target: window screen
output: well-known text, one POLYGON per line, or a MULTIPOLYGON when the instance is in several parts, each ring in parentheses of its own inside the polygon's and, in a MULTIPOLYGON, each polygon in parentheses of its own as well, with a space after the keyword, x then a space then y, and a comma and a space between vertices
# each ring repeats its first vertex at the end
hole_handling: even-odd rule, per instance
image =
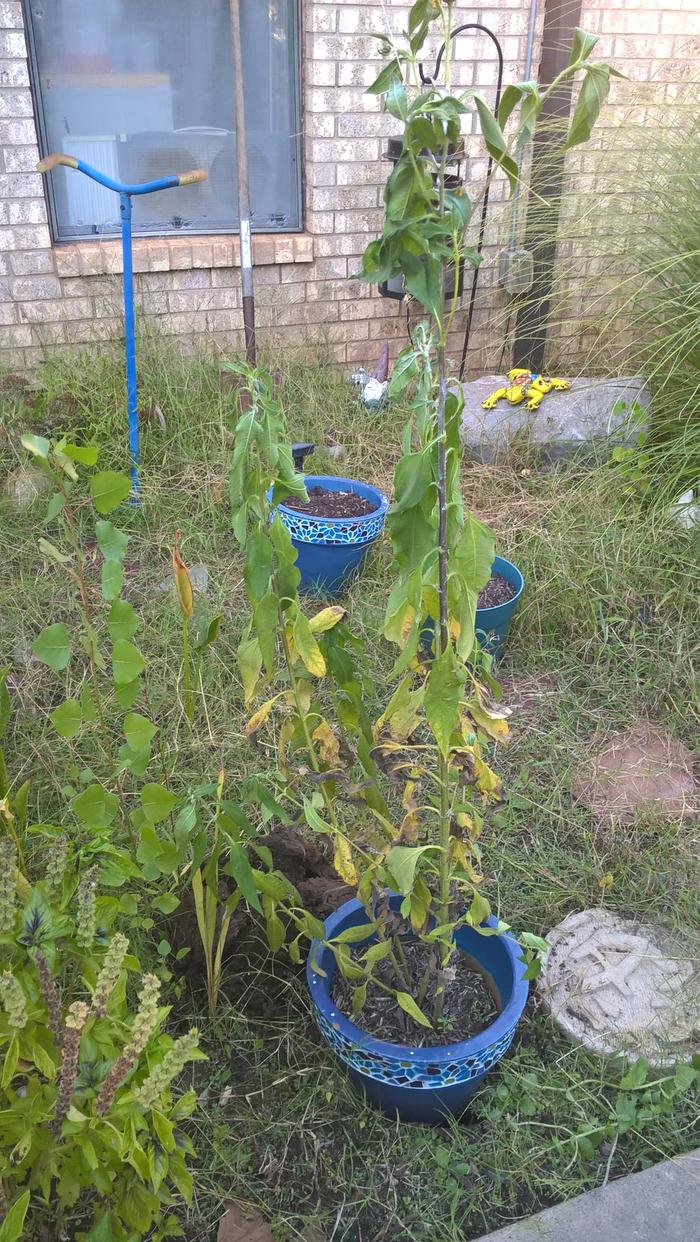
MULTIPOLYGON (((130 183, 201 167, 209 172, 208 182, 133 199, 134 230, 147 233, 236 231, 238 225, 229 0, 28 0, 29 33, 44 152, 58 151, 77 156, 107 174, 130 183)), ((241 11, 252 222, 255 230, 282 231, 300 228, 299 108, 296 0, 241 0, 241 11)), ((119 232, 118 196, 72 170, 58 169, 51 176, 49 189, 55 234, 59 240, 119 232)))

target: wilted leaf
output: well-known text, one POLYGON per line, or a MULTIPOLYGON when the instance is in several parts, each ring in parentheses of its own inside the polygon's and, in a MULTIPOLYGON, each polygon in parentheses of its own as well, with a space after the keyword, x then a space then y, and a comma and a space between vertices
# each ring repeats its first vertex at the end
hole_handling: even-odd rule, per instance
POLYGON ((311 631, 314 635, 328 631, 342 621, 347 614, 345 609, 340 606, 334 605, 323 609, 309 620, 309 624, 311 631))
POLYGON ((277 695, 264 703, 250 718, 245 726, 244 733, 249 737, 262 727, 269 715, 275 703, 280 696, 277 695))
POLYGON ((357 871, 352 860, 351 848, 348 840, 341 832, 334 832, 334 850, 333 865, 339 876, 350 886, 355 886, 358 881, 357 871))
POLYGON ((217 1242, 274 1242, 274 1238, 269 1224, 249 1205, 232 1200, 226 1203, 226 1213, 220 1220, 217 1235, 217 1242))
POLYGON ((193 589, 189 573, 180 553, 179 544, 175 544, 172 554, 172 567, 174 580, 179 603, 184 617, 188 618, 192 616, 194 609, 193 589))

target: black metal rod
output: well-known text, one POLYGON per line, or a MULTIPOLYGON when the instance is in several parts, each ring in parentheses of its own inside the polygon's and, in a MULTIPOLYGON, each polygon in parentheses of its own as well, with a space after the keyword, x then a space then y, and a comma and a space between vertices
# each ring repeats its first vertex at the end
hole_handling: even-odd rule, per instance
MULTIPOLYGON (((500 103, 503 82, 504 58, 500 42, 495 34, 487 27, 480 23, 466 23, 457 27, 450 35, 450 41, 466 30, 475 30, 486 34, 491 40, 496 50, 498 61, 498 71, 495 104, 496 113, 500 103)), ((479 267, 475 267, 473 273, 459 373, 460 382, 464 377, 467 354, 475 306, 479 276, 479 267)), ((486 225, 492 172, 494 162, 490 154, 487 165, 486 183, 482 205, 477 248, 477 253, 482 255, 486 225)), ((429 77, 424 74, 422 61, 418 66, 420 78, 423 85, 433 84, 438 76, 447 45, 443 43, 438 54, 433 75, 429 77)))

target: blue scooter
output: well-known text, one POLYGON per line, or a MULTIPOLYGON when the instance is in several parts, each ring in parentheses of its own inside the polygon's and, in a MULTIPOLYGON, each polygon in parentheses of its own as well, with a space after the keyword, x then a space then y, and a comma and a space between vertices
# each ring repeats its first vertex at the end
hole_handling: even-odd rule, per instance
POLYGON ((132 197, 207 180, 207 172, 199 169, 138 184, 125 184, 116 181, 95 169, 78 158, 63 154, 50 154, 37 164, 37 172, 46 173, 61 165, 78 170, 103 186, 119 194, 123 264, 123 287, 128 421, 133 502, 138 503, 139 489, 139 427, 138 420, 132 246, 132 197))

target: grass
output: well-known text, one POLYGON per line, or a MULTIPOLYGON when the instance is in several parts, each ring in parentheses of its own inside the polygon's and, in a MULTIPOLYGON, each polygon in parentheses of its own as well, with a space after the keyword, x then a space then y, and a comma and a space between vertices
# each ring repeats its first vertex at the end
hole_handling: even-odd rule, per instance
MULTIPOLYGON (((439 1131, 395 1124, 364 1107, 315 1033, 302 983, 285 962, 256 958, 243 999, 223 1002, 202 1036, 210 1061, 194 1069, 201 1102, 193 1122, 198 1158, 195 1199, 187 1220, 191 1238, 212 1239, 226 1197, 245 1199, 270 1220, 279 1242, 457 1242, 693 1146, 700 1121, 698 1094, 678 1095, 670 1110, 658 1090, 619 1137, 620 1071, 571 1047, 533 1002, 511 1053, 482 1089, 464 1121, 439 1131), (601 1127, 613 1122, 612 1138, 600 1138, 601 1127)), ((513 739, 493 756, 507 795, 489 819, 484 839, 488 897, 510 924, 543 933, 570 911, 601 903, 626 915, 657 917, 681 929, 700 926, 696 824, 640 816, 631 829, 602 828, 571 798, 571 777, 599 739, 640 720, 654 720, 690 746, 697 735, 698 582, 697 537, 624 495, 623 484, 606 465, 573 465, 542 471, 525 447, 491 466, 463 463, 467 503, 496 530, 500 549, 523 569, 528 586, 502 669, 507 696, 529 690, 533 705, 513 715, 513 739)), ((162 411, 167 429, 149 418, 143 432, 143 505, 123 517, 132 539, 127 553, 127 589, 143 615, 142 646, 151 664, 155 714, 169 743, 168 766, 182 785, 212 778, 222 765, 232 786, 245 774, 274 768, 274 737, 267 733, 256 747, 246 740, 234 651, 245 617, 240 559, 230 532, 226 480, 233 402, 214 361, 182 359, 147 340, 142 367, 141 408, 162 411), (186 562, 203 561, 209 570, 208 615, 223 612, 221 636, 207 657, 198 728, 190 735, 172 688, 179 662, 179 619, 175 602, 159 585, 169 574, 169 550, 179 528, 186 562)), ((0 664, 14 664, 15 712, 7 760, 18 781, 33 775, 32 816, 47 821, 64 805, 66 788, 93 756, 56 737, 45 715, 62 696, 50 671, 26 662, 26 650, 40 628, 67 613, 65 585, 37 551, 43 504, 21 512, 3 498, 0 506, 0 664)), ((17 439, 22 430, 86 432, 102 446, 101 465, 123 467, 126 438, 120 360, 108 357, 51 361, 40 373, 34 412, 8 390, 1 394, 0 471, 13 470, 23 455, 17 439)), ((318 452, 307 468, 358 476, 390 489, 402 410, 366 414, 335 370, 312 358, 286 365, 283 394, 293 437, 343 444, 344 458, 331 463, 318 452)), ((391 655, 375 636, 388 591, 389 551, 382 545, 346 601, 354 627, 370 638, 368 708, 376 716, 384 699, 391 655)), ((178 1020, 202 1019, 203 999, 186 988, 174 998, 178 1020)))

